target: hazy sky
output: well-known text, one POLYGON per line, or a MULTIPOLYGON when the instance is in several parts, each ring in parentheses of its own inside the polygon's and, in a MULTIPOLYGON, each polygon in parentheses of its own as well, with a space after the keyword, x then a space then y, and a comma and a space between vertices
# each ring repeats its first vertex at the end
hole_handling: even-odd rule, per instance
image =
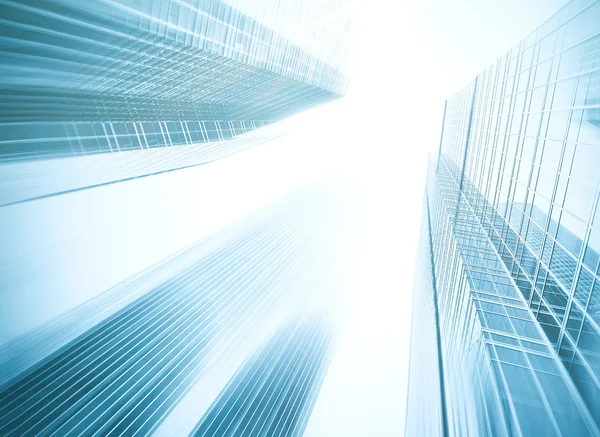
POLYGON ((412 2, 373 0, 356 3, 357 31, 353 60, 354 68, 348 98, 287 120, 289 136, 204 166, 5 208, 0 216, 1 241, 13 242, 19 253, 0 268, 1 289, 12 290, 16 300, 0 310, 2 325, 0 344, 100 292, 296 187, 325 175, 345 182, 363 214, 361 228, 356 235, 356 296, 351 329, 343 336, 306 433, 310 437, 403 435, 413 272, 427 155, 438 148, 444 98, 452 95, 566 2, 555 0, 433 0, 412 2), (40 312, 30 319, 19 308, 30 309, 35 305, 40 312))

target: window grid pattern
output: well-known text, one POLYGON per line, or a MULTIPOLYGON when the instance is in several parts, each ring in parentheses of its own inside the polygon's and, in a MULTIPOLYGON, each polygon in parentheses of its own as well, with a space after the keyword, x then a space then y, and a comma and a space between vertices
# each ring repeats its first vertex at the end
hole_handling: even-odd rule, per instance
MULTIPOLYGON (((554 353, 552 346, 525 297, 498 251, 488 221, 482 211, 485 200, 461 174, 459 167, 446 157, 431 160, 428 181, 428 206, 431 216, 432 248, 440 313, 439 324, 442 335, 442 359, 444 367, 448 422, 450 435, 570 435, 595 435, 599 432, 592 416, 567 372, 554 353)), ((493 210, 488 201, 487 210, 493 210)), ((411 431, 416 435, 418 427, 411 431)))
POLYGON ((226 0, 232 7, 258 21, 276 33, 296 44, 334 68, 342 72, 346 72, 348 68, 348 52, 349 46, 343 43, 352 32, 352 20, 353 12, 351 4, 346 0, 330 0, 326 2, 319 0, 304 0, 300 2, 292 2, 285 0, 226 0))
MULTIPOLYGON (((323 223, 330 220, 330 197, 320 198, 314 189, 258 213, 232 232, 226 230, 179 252, 92 300, 51 322, 45 329, 35 330, 14 340, 0 373, 0 434, 4 436, 49 435, 79 436, 83 435, 140 436, 152 435, 198 381, 204 371, 213 377, 221 370, 215 364, 227 362, 248 347, 268 324, 274 313, 282 316, 273 329, 290 316, 290 302, 308 298, 292 286, 305 275, 307 260, 323 256, 323 223)), ((304 415, 286 423, 296 430, 306 423, 326 365, 332 338, 332 324, 323 316, 307 317, 306 321, 292 324, 286 333, 306 334, 314 341, 299 353, 310 352, 319 357, 308 381, 312 381, 296 400, 303 399, 304 407, 295 411, 304 415)), ((188 435, 203 413, 192 409, 193 423, 188 431, 167 435, 188 435)), ((266 367, 273 369, 277 365, 275 360, 266 367)))
POLYGON ((539 322, 558 352, 591 410, 600 409, 600 375, 598 294, 594 292, 598 271, 598 229, 594 219, 598 195, 598 179, 597 166, 600 161, 600 132, 596 121, 598 82, 600 75, 600 39, 596 22, 589 20, 600 13, 600 4, 596 1, 568 22, 529 46, 526 39, 494 67, 480 76, 480 90, 488 89, 475 100, 472 136, 469 141, 467 172, 494 205, 501 217, 490 221, 490 231, 503 243, 498 249, 515 276, 539 322))
MULTIPOLYGON (((59 157, 69 152, 67 146, 56 144, 56 138, 79 138, 83 144, 71 150, 75 155, 92 151, 119 150, 120 144, 100 144, 98 149, 90 136, 101 138, 113 135, 129 135, 132 148, 172 145, 166 133, 175 136, 178 144, 195 142, 186 131, 202 133, 203 128, 178 125, 208 123, 217 125, 216 132, 207 126, 201 141, 233 137, 234 132, 222 123, 242 123, 247 128, 280 119, 344 95, 347 85, 347 74, 220 0, 196 1, 169 0, 165 1, 95 0, 83 3, 72 0, 42 1, 33 6, 22 2, 3 0, 3 40, 0 51, 5 60, 1 74, 0 128, 3 134, 0 150, 0 160, 44 159, 55 150, 59 157), (114 123, 115 133, 101 126, 114 123), (54 123, 62 123, 51 132, 54 123)), ((344 52, 342 30, 347 33, 349 25, 344 25, 335 33, 307 33, 314 40, 321 38, 321 45, 344 52)), ((325 14, 337 12, 345 2, 331 0, 312 12, 325 14)), ((303 44, 314 49, 316 44, 303 44)), ((340 57, 334 65, 342 65, 340 57)))
POLYGON ((226 437, 240 437, 255 435, 301 437, 305 429, 329 363, 332 341, 332 329, 325 320, 315 317, 306 317, 283 326, 269 342, 252 355, 222 391, 199 422, 190 436, 195 437, 221 436, 226 437))
POLYGON ((267 125, 268 121, 235 122, 229 121, 169 121, 167 122, 93 122, 16 124, 0 125, 0 155, 4 156, 4 162, 38 159, 61 158, 75 156, 81 156, 137 150, 145 150, 161 147, 186 146, 235 139, 246 133, 267 125))
MULTIPOLYGON (((571 435, 579 433, 564 426, 578 420, 561 418, 559 409, 581 411, 581 422, 591 435, 598 433, 600 404, 600 289, 598 269, 600 257, 600 210, 597 205, 600 193, 600 23, 600 1, 573 1, 482 73, 448 102, 439 160, 428 178, 428 186, 438 184, 446 205, 433 215, 452 222, 452 228, 441 231, 433 242, 449 238, 457 240, 462 258, 453 265, 455 252, 434 250, 437 265, 441 266, 437 284, 441 309, 445 304, 451 309, 449 323, 464 324, 451 317, 460 313, 461 292, 485 296, 486 303, 473 299, 476 310, 487 314, 480 321, 486 344, 507 332, 489 330, 488 320, 494 320, 506 329, 506 317, 512 326, 529 326, 527 333, 537 333, 535 338, 518 337, 520 351, 526 354, 510 364, 530 369, 528 378, 494 367, 503 397, 511 390, 501 385, 520 381, 523 391, 512 405, 502 402, 509 434, 538 435, 541 428, 549 435, 571 435), (469 284, 465 291, 455 284, 442 282, 444 276, 460 274, 463 269, 469 284), (529 419, 539 430, 530 429, 522 416, 543 417, 546 410, 546 422, 529 419), (492 299, 484 293, 493 286, 495 291, 492 299), (453 290, 459 295, 442 297, 453 290)), ((467 349, 453 337, 448 343, 466 353, 467 349)), ((492 361, 500 359, 498 350, 485 349, 492 361)))

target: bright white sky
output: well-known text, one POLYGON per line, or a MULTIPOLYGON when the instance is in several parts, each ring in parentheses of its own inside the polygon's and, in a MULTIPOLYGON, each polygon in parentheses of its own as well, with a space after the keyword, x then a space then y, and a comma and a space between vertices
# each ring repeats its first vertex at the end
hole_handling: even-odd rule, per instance
POLYGON ((307 437, 399 436, 403 433, 409 341, 412 283, 427 154, 438 149, 443 102, 558 9, 564 0, 428 0, 411 2, 374 0, 356 3, 357 35, 353 59, 354 70, 347 98, 288 120, 290 135, 205 166, 10 207, 0 214, 0 240, 17 249, 0 253, 0 289, 13 291, 10 303, 0 308, 0 344, 89 298, 207 234, 222 227, 305 182, 323 175, 343 181, 364 213, 362 229, 356 232, 356 252, 360 273, 355 283, 356 298, 351 327, 338 349, 307 430, 307 437))

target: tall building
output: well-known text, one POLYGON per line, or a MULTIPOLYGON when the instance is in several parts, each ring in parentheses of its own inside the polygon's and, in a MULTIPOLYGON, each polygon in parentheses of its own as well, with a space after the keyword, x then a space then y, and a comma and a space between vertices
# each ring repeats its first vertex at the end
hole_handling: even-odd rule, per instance
POLYGON ((488 435, 493 436, 600 436, 600 277, 598 272, 600 247, 600 210, 597 206, 600 192, 600 1, 572 1, 446 102, 440 149, 429 161, 419 249, 419 264, 415 279, 406 436, 488 435))
POLYGON ((31 1, 1 0, 2 18, 0 57, 0 164, 12 163, 1 172, 11 176, 0 180, 0 206, 111 182, 206 163, 274 137, 272 133, 246 134, 306 109, 344 96, 348 84, 347 53, 350 19, 348 0, 313 1, 253 0, 249 1, 223 0, 51 0, 31 1), (54 158, 85 157, 89 159, 66 161, 54 158))
POLYGON ((315 316, 293 321, 283 326, 266 345, 261 348, 249 359, 218 397, 205 414, 194 430, 192 437, 205 437, 218 435, 223 437, 263 435, 268 436, 302 436, 318 394, 328 364, 331 346, 331 327, 323 320, 315 316))
MULTIPOLYGON (((254 435, 233 427, 230 433, 206 430, 241 421, 271 432, 266 435, 301 435, 320 389, 332 347, 333 322, 328 299, 326 261, 335 249, 332 227, 338 213, 330 208, 335 199, 315 188, 300 191, 175 254, 118 285, 0 346, 0 436, 52 435, 71 436, 94 435, 112 436, 181 435, 254 435), (220 416, 222 403, 228 403, 227 416, 220 416), (213 424, 213 414, 218 414, 217 426, 213 424), (255 402, 248 413, 248 402, 255 402), (254 385, 258 380, 264 387, 254 385)), ((0 298, 2 305, 10 305, 10 291, 0 298)))

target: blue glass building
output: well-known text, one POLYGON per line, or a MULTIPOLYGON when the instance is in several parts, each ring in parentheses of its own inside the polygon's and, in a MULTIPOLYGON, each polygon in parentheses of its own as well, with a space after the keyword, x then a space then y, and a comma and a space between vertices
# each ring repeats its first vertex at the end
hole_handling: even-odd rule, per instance
POLYGON ((29 1, 1 0, 2 24, 0 35, 0 163, 2 167, 0 183, 0 206, 83 188, 206 163, 275 137, 262 127, 319 104, 344 96, 348 83, 346 55, 351 14, 346 0, 281 2, 277 0, 244 2, 220 0, 51 0, 29 1), (68 157, 88 157, 73 161, 55 160, 68 157), (246 135, 258 129, 260 134, 246 135), (53 158, 51 163, 38 162, 53 158))
POLYGON ((193 437, 222 436, 240 437, 256 435, 275 436, 302 436, 320 388, 328 364, 331 347, 331 328, 323 319, 316 317, 308 317, 284 325, 265 346, 260 349, 245 363, 207 411, 194 430, 193 437))
POLYGON ((334 256, 332 224, 341 225, 330 205, 337 201, 315 188, 298 192, 181 251, 61 315, 0 346, 0 436, 58 435, 63 436, 134 436, 159 435, 255 435, 261 429, 264 435, 301 436, 306 425, 326 371, 333 346, 334 319, 328 309, 327 279, 332 267, 323 260, 334 256))
POLYGON ((600 1, 572 1, 446 102, 439 154, 432 155, 429 162, 414 294, 406 436, 462 436, 599 436, 600 430, 600 278, 598 270, 600 247, 600 210, 597 206, 600 193, 600 1))

